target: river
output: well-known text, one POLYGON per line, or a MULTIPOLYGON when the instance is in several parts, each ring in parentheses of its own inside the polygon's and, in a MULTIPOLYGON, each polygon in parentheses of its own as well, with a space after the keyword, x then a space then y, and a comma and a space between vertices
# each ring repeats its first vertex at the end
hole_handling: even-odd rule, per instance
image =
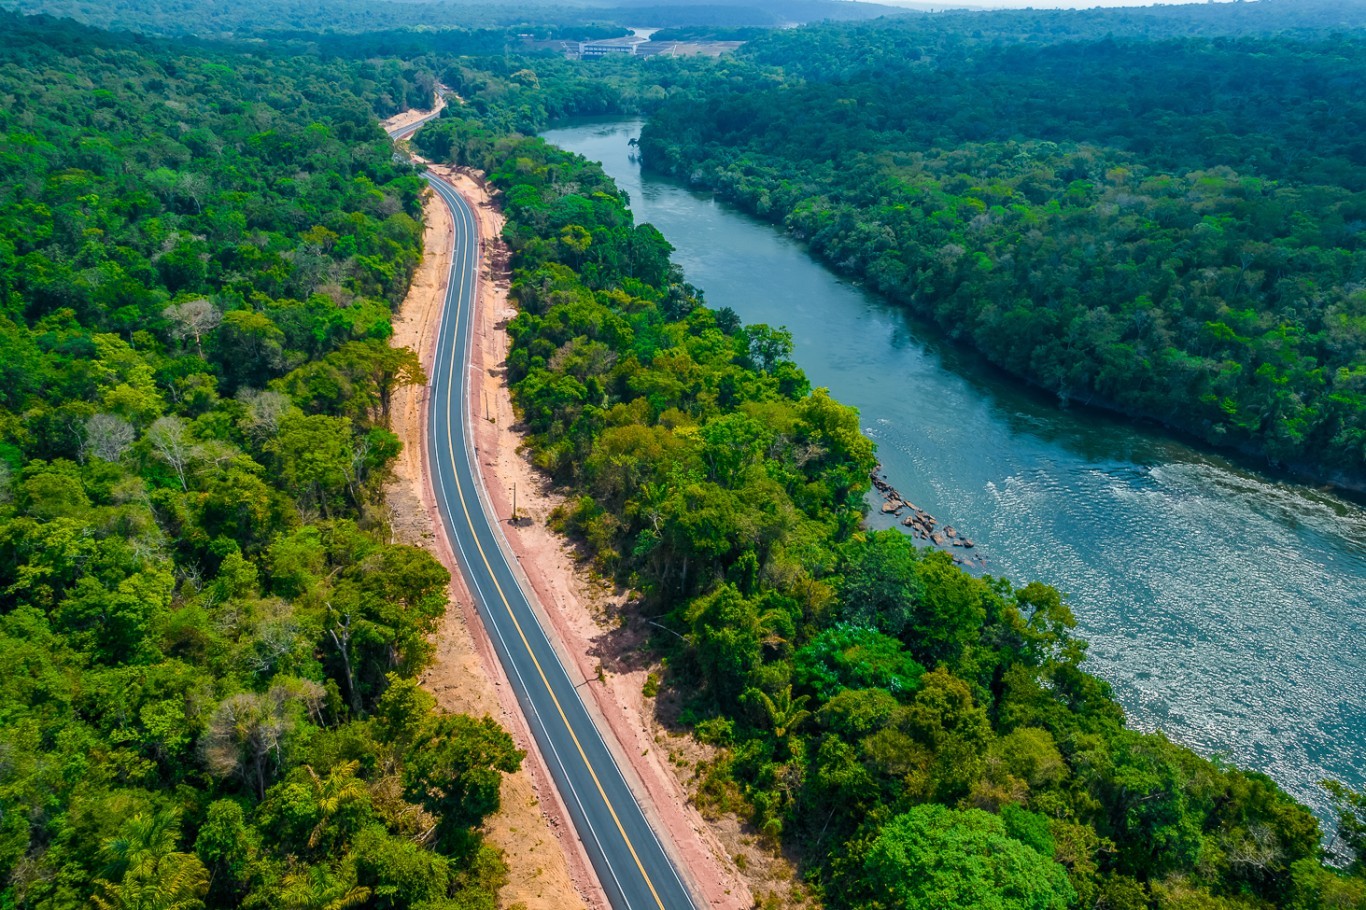
MULTIPOLYGON (((629 195, 637 221, 653 223, 676 248, 675 259, 713 307, 731 306, 746 322, 786 326, 794 335, 794 358, 813 382, 860 410, 864 430, 876 443, 888 480, 911 502, 974 538, 991 574, 1050 583, 1068 595, 1089 650, 1088 669, 1110 682, 1135 725, 1268 774, 1323 815, 1327 803, 1316 782, 1330 776, 1361 789, 1366 783, 1366 507, 1334 493, 1270 477, 1129 422, 1081 409, 1061 409, 877 298, 832 274, 777 229, 668 179, 642 172, 627 141, 639 134, 640 120, 579 123, 546 132, 546 140, 599 162, 629 195)), ((895 526, 874 509, 872 525, 895 526)))

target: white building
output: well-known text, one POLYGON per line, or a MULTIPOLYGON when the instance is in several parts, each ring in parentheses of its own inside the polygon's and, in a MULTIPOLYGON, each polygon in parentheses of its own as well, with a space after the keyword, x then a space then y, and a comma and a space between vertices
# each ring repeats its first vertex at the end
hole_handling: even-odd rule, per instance
POLYGON ((631 37, 587 42, 580 42, 579 47, 579 55, 582 59, 586 59, 620 55, 635 56, 637 52, 637 47, 641 42, 639 38, 631 37))

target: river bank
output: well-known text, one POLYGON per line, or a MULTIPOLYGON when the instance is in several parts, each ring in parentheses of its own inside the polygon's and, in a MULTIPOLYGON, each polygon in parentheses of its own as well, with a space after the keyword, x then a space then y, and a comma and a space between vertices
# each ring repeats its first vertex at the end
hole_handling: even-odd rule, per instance
MULTIPOLYGON (((1268 773, 1323 814, 1328 805, 1316 781, 1333 776, 1359 788, 1366 783, 1366 688, 1358 669, 1366 660, 1366 509, 1352 500, 1204 452, 1161 433, 1081 408, 1065 408, 982 363, 903 312, 863 292, 811 260, 794 240, 687 186, 642 173, 627 143, 640 129, 636 119, 549 130, 546 140, 601 162, 630 198, 637 221, 654 223, 676 249, 675 259, 713 307, 730 306, 744 321, 786 326, 794 334, 794 358, 813 382, 860 409, 864 430, 878 445, 888 484, 907 502, 972 539, 977 551, 989 554, 987 571, 1021 584, 1037 578, 1065 591, 1089 647, 1088 669, 1109 681, 1137 727, 1164 730, 1186 745, 1268 773)), ((872 495, 869 526, 907 531, 903 515, 883 514, 884 496, 872 495)))
MULTIPOLYGON (((961 548, 968 551, 975 549, 976 543, 949 524, 939 528, 940 521, 928 512, 903 498, 898 490, 890 484, 880 463, 871 476, 872 487, 882 498, 881 514, 899 518, 901 526, 907 528, 913 537, 922 543, 952 552, 952 548, 961 548), (907 512, 906 517, 901 518, 902 512, 907 512)), ((958 565, 974 569, 985 569, 987 560, 985 554, 975 553, 970 556, 952 553, 953 561, 958 565)))

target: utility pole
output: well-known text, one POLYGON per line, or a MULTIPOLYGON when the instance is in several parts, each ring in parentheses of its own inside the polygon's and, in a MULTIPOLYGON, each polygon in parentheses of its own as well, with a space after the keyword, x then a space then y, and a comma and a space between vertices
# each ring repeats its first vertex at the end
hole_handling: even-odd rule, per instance
POLYGON ((512 486, 512 509, 511 522, 516 524, 517 518, 517 494, 516 483, 514 482, 512 486))

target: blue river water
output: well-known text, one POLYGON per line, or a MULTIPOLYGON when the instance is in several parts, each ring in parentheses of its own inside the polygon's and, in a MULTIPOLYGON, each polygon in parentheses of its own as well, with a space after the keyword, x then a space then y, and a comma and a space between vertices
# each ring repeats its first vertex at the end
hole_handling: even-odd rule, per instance
MULTIPOLYGON (((786 326, 795 338, 794 358, 815 384, 859 409, 866 433, 875 441, 889 481, 905 498, 973 538, 990 571, 1018 582, 1041 579, 1067 594, 1089 649, 1088 669, 1111 683, 1135 726, 1158 730, 1201 752, 1266 772, 1322 814, 1327 804, 1317 782, 1329 777, 1366 787, 1366 507, 1340 494, 1266 475, 1127 421, 1083 409, 1062 409, 821 266, 781 231, 669 179, 642 172, 627 141, 639 133, 639 120, 575 123, 546 133, 546 140, 600 162, 630 198, 637 220, 654 224, 676 249, 675 258, 712 307, 732 307, 747 322, 786 326)), ((892 526, 876 509, 870 523, 892 526)))

